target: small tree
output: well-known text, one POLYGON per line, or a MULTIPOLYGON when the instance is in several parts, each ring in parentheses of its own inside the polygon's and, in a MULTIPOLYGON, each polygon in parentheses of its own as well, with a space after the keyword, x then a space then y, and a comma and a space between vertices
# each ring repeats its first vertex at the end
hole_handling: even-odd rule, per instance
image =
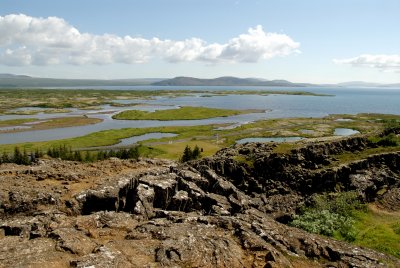
POLYGON ((190 147, 187 145, 184 150, 183 153, 182 157, 181 158, 181 162, 186 162, 192 160, 193 153, 190 147))
POLYGON ((196 145, 192 152, 192 159, 197 159, 201 157, 201 155, 200 148, 196 145))
POLYGON ((87 162, 93 162, 93 158, 90 152, 88 151, 87 150, 85 156, 84 161, 87 162))
POLYGON ((18 164, 22 164, 23 160, 23 156, 18 147, 15 147, 14 149, 14 153, 13 157, 12 162, 18 164))
POLYGON ((139 151, 138 147, 132 147, 134 148, 130 148, 128 151, 128 158, 132 159, 136 159, 136 160, 138 159, 140 154, 139 155, 139 151))
POLYGON ((74 153, 73 160, 81 162, 82 160, 82 156, 81 151, 75 151, 74 153))
POLYGON ((10 158, 8 153, 4 152, 3 153, 2 158, 2 162, 5 163, 9 163, 10 162, 10 158))
POLYGON ((201 157, 201 153, 200 148, 196 145, 194 149, 193 150, 187 145, 184 150, 181 158, 181 162, 186 162, 188 161, 197 159, 201 157))
POLYGON ((21 164, 27 165, 31 164, 31 162, 27 152, 26 149, 24 149, 22 157, 22 161, 21 164))

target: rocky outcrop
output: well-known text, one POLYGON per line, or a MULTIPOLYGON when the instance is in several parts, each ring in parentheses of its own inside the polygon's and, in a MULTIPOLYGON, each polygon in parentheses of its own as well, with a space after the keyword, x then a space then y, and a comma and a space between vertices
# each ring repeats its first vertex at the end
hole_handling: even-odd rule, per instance
POLYGON ((335 154, 363 151, 369 144, 363 137, 327 143, 311 144, 283 154, 274 153, 275 146, 270 144, 251 144, 237 145, 220 151, 213 157, 184 164, 160 160, 142 160, 138 162, 114 159, 92 164, 45 160, 31 167, 18 166, 9 164, 1 166, 0 209, 0 266, 11 267, 48 267, 61 266, 82 267, 370 267, 400 266, 400 260, 374 251, 305 232, 285 225, 295 211, 315 193, 343 190, 357 190, 366 201, 376 201, 383 206, 392 206, 394 210, 399 202, 397 195, 400 188, 400 153, 396 152, 369 156, 364 159, 338 165, 335 154))
POLYGON ((219 151, 214 157, 203 159, 192 164, 201 171, 206 166, 214 171, 220 176, 234 184, 239 190, 249 196, 254 196, 253 200, 259 210, 281 217, 285 214, 289 215, 299 208, 307 198, 316 193, 357 190, 366 202, 375 201, 381 191, 388 188, 400 188, 399 174, 400 166, 400 152, 371 155, 363 159, 343 164, 338 162, 335 156, 345 153, 355 153, 365 150, 369 145, 367 139, 362 137, 356 137, 323 143, 307 144, 306 146, 294 149, 287 153, 274 153, 275 144, 253 143, 238 145, 219 151))

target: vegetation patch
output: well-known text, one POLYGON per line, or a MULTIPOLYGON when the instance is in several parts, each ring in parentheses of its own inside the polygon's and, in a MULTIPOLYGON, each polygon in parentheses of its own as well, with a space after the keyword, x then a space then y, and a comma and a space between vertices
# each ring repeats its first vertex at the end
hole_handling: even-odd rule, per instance
POLYGON ((201 149, 196 145, 193 150, 192 150, 190 146, 187 145, 184 150, 182 155, 180 159, 181 162, 185 162, 193 160, 195 160, 201 157, 201 151, 204 149, 201 149))
POLYGON ((221 109, 202 107, 183 107, 178 109, 160 110, 153 112, 134 110, 123 111, 113 116, 113 119, 132 120, 161 120, 165 121, 172 120, 192 120, 205 119, 217 117, 224 117, 242 114, 255 112, 255 110, 235 110, 221 109))
POLYGON ((355 215, 356 211, 365 209, 365 205, 361 203, 356 192, 342 192, 344 193, 329 194, 315 195, 310 205, 303 207, 299 215, 296 215, 290 225, 303 229, 309 232, 323 235, 330 236, 348 241, 354 241, 356 236, 355 221, 355 215))
POLYGON ((341 193, 315 195, 310 204, 303 207, 298 215, 295 215, 293 221, 289 223, 292 226, 300 228, 312 233, 333 237, 340 240, 345 240, 354 244, 371 248, 394 256, 400 259, 400 216, 399 212, 389 212, 380 210, 372 205, 367 206, 360 201, 356 192, 345 192, 341 193))
POLYGON ((356 234, 354 243, 358 245, 368 247, 394 256, 400 259, 400 216, 399 212, 389 212, 377 210, 376 208, 371 205, 367 211, 357 212, 355 215, 355 223, 354 225, 356 234))
MULTIPOLYGON (((44 151, 51 147, 65 144, 65 145, 74 149, 115 145, 122 139, 154 132, 169 133, 176 133, 177 137, 172 137, 142 141, 143 147, 149 156, 179 160, 187 144, 193 148, 196 144, 204 150, 202 156, 210 156, 220 149, 234 144, 239 139, 253 137, 273 137, 282 132, 304 136, 299 130, 304 129, 309 129, 314 131, 307 141, 292 143, 279 143, 273 150, 277 153, 286 153, 307 142, 331 139, 332 129, 339 127, 356 129, 367 135, 379 138, 386 125, 385 120, 399 120, 400 116, 390 115, 356 115, 348 116, 354 121, 348 122, 336 122, 336 118, 344 118, 343 114, 321 118, 293 118, 264 120, 242 125, 234 128, 220 128, 228 125, 177 126, 142 128, 132 128, 105 130, 79 137, 60 140, 41 142, 31 142, 16 144, 0 145, 0 151, 12 152, 15 146, 25 149, 29 152, 38 148, 44 151), (375 119, 385 118, 383 121, 375 119)), ((333 156, 341 163, 366 158, 371 154, 398 151, 400 146, 377 146, 353 153, 348 152, 333 156)), ((60 127, 62 122, 47 122, 46 124, 58 125, 60 127)), ((79 122, 72 119, 64 119, 74 123, 79 122)), ((82 121, 88 118, 81 117, 82 121)), ((64 122, 66 127, 68 122, 64 122)), ((37 127, 35 123, 32 127, 37 127)))
POLYGON ((4 120, 0 120, 0 127, 15 126, 26 123, 37 121, 39 119, 33 118, 28 118, 24 119, 14 119, 4 120))
POLYGON ((69 127, 86 125, 99 123, 102 122, 102 119, 94 118, 90 118, 83 116, 76 116, 74 117, 56 118, 41 120, 35 119, 29 118, 31 119, 20 119, 8 120, 0 121, 0 127, 7 126, 15 126, 17 128, 1 131, 4 132, 10 133, 19 132, 37 130, 43 130, 48 129, 69 127), (19 128, 16 126, 24 125, 28 125, 27 123, 31 123, 28 128, 19 128))
POLYGON ((255 161, 254 157, 250 155, 251 156, 236 155, 238 156, 234 156, 234 160, 242 164, 244 164, 248 166, 249 167, 253 168, 254 166, 254 161, 255 161))
POLYGON ((143 150, 140 146, 137 146, 125 149, 109 150, 92 151, 88 151, 72 150, 72 148, 64 145, 59 145, 61 146, 49 148, 46 153, 38 149, 33 152, 28 153, 26 150, 20 151, 19 147, 15 147, 13 153, 8 153, 4 152, 0 157, 0 164, 5 163, 13 163, 21 165, 29 165, 35 162, 40 158, 45 156, 53 158, 58 158, 62 160, 76 161, 83 162, 91 162, 103 160, 108 159, 114 157, 121 159, 138 159, 142 151, 145 155, 147 150, 143 150))
POLYGON ((114 157, 121 159, 138 159, 140 155, 138 147, 132 147, 127 149, 109 150, 91 151, 87 151, 83 152, 78 150, 74 151, 69 147, 63 146, 49 148, 47 152, 47 156, 54 158, 59 158, 63 160, 68 160, 84 162, 91 162, 108 159, 114 157))
POLYGON ((164 158, 169 159, 180 160, 182 156, 182 152, 184 151, 186 146, 193 148, 197 146, 202 149, 201 156, 210 156, 214 154, 224 146, 211 141, 193 140, 185 141, 181 141, 177 140, 170 143, 156 145, 152 146, 154 149, 158 149, 160 153, 155 157, 160 158, 164 158))
MULTIPOLYGON (((45 151, 49 148, 64 145, 73 149, 85 148, 103 146, 107 146, 117 144, 121 139, 143 135, 147 133, 159 132, 164 133, 175 133, 179 135, 175 137, 159 139, 162 141, 172 141, 182 139, 191 139, 200 133, 212 133, 215 126, 211 125, 205 125, 207 126, 164 127, 142 128, 130 128, 106 130, 92 133, 84 136, 60 140, 40 142, 27 142, 18 144, 19 147, 28 151, 34 151, 37 147, 41 150, 45 151)), ((7 144, 5 145, 0 145, 0 150, 7 152, 12 152, 16 144, 7 144)), ((184 150, 181 147, 179 154, 184 150)))

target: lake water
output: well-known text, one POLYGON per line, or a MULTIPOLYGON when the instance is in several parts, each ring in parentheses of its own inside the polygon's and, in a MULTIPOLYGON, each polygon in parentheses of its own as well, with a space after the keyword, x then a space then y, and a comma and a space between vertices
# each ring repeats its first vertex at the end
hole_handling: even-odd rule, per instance
POLYGON ((102 106, 103 112, 107 110, 108 114, 103 114, 96 110, 85 110, 73 109, 68 113, 64 113, 28 115, 0 115, 0 120, 23 118, 32 118, 45 119, 57 117, 86 115, 90 117, 103 119, 103 122, 93 125, 46 130, 28 131, 16 133, 6 133, 0 134, 0 144, 17 143, 29 141, 40 141, 60 139, 75 137, 106 129, 135 128, 166 126, 184 126, 227 123, 233 127, 263 119, 297 117, 321 117, 331 114, 383 113, 384 114, 400 114, 400 88, 394 88, 305 88, 249 87, 166 87, 139 86, 135 87, 100 87, 102 89, 152 90, 157 89, 170 90, 174 89, 179 90, 185 89, 202 90, 260 90, 305 91, 316 93, 329 94, 334 96, 312 96, 271 94, 266 96, 260 95, 236 95, 214 96, 207 93, 207 98, 198 93, 175 98, 167 97, 158 97, 152 100, 125 100, 117 102, 135 103, 135 106, 127 107, 113 107, 109 105, 102 106), (123 110, 135 109, 149 111, 164 109, 178 108, 182 106, 201 106, 215 108, 238 109, 260 109, 266 112, 201 120, 184 120, 168 121, 146 120, 113 120, 111 116, 123 110))
POLYGON ((156 132, 152 133, 149 133, 137 136, 129 137, 131 138, 126 138, 121 140, 120 143, 116 144, 116 146, 127 146, 138 143, 138 142, 147 140, 152 139, 157 139, 169 137, 173 137, 177 136, 177 134, 171 133, 163 133, 156 132))
POLYGON ((243 144, 249 142, 278 142, 276 143, 289 142, 298 141, 303 139, 305 138, 299 137, 257 137, 253 138, 246 138, 236 141, 236 143, 241 144, 243 144))
POLYGON ((334 131, 334 135, 339 136, 346 136, 353 135, 361 133, 360 132, 356 130, 344 128, 336 128, 334 131))

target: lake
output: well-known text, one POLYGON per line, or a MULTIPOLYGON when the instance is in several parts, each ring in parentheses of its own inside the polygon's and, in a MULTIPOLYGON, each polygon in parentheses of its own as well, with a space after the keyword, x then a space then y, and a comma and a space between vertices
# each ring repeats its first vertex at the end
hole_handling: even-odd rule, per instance
MULTIPOLYGON (((100 114, 98 110, 85 110, 73 109, 68 113, 64 113, 28 115, 0 115, 0 120, 23 118, 31 118, 46 119, 50 118, 81 115, 85 114, 89 117, 104 119, 103 122, 93 125, 46 130, 28 131, 16 133, 6 133, 0 134, 0 144, 17 143, 31 141, 40 141, 60 139, 75 137, 106 129, 135 128, 166 126, 184 126, 225 123, 232 124, 232 127, 264 119, 298 117, 321 117, 333 114, 379 113, 388 114, 400 114, 400 88, 336 88, 320 87, 316 88, 300 87, 197 87, 168 87, 138 86, 136 87, 101 87, 101 89, 151 90, 158 89, 172 90, 171 89, 181 90, 185 89, 200 90, 259 90, 304 91, 322 94, 329 94, 334 96, 313 96, 272 94, 267 96, 261 95, 234 95, 214 96, 209 94, 205 97, 198 93, 174 98, 168 97, 158 97, 152 100, 129 100, 115 101, 122 103, 143 103, 143 105, 137 105, 130 107, 114 107, 107 105, 102 106, 103 111, 108 111, 108 114, 100 114), (149 111, 164 109, 178 108, 182 106, 201 106, 214 108, 237 109, 260 109, 266 112, 199 120, 184 120, 168 121, 146 120, 113 120, 110 116, 123 110, 134 109, 149 111)), ((100 89, 95 87, 89 87, 95 89, 100 89)))

